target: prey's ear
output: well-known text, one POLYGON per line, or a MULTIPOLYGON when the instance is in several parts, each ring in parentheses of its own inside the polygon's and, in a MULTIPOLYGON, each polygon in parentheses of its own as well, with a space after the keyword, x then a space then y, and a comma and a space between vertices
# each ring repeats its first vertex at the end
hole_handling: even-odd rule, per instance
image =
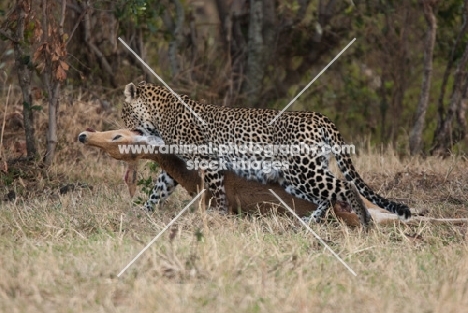
POLYGON ((125 100, 126 102, 130 102, 132 100, 136 98, 137 94, 137 88, 133 83, 129 83, 131 84, 126 85, 124 90, 125 100))

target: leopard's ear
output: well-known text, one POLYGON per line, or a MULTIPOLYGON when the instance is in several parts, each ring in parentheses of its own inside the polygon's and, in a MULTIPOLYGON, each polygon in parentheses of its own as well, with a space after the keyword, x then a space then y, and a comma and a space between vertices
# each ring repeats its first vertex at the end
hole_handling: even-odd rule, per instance
POLYGON ((131 84, 126 85, 124 90, 125 100, 126 102, 130 102, 132 100, 136 98, 137 94, 137 88, 133 83, 129 83, 131 84))

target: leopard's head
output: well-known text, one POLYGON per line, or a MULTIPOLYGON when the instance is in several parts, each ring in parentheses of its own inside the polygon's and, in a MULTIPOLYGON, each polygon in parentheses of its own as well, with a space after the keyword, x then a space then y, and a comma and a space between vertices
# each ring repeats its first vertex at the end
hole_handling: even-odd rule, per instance
POLYGON ((126 86, 124 91, 125 99, 121 116, 127 129, 136 129, 147 135, 152 135, 158 132, 156 126, 158 118, 157 112, 154 108, 154 103, 151 103, 155 100, 154 93, 154 86, 143 81, 136 85, 131 83, 126 86))
POLYGON ((127 128, 141 131, 146 135, 160 136, 161 132, 172 133, 175 124, 188 129, 192 126, 188 125, 196 118, 192 113, 192 108, 202 106, 185 95, 178 97, 165 87, 152 84, 150 83, 142 82, 136 85, 131 83, 126 86, 124 91, 125 101, 122 110, 122 118, 127 128))
POLYGON ((131 129, 134 128, 139 127, 144 118, 146 110, 146 106, 141 96, 141 90, 138 85, 136 87, 132 82, 125 87, 124 93, 125 97, 125 101, 123 106, 121 116, 124 122, 126 127, 131 129))

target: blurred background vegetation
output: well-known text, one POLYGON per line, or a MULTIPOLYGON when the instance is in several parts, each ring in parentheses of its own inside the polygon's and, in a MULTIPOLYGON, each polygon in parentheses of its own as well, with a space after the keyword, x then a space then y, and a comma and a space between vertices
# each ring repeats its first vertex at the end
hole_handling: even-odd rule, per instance
POLYGON ((124 84, 143 80, 158 83, 155 77, 138 62, 117 39, 122 38, 171 86, 178 92, 221 105, 281 109, 354 38, 358 39, 298 100, 290 109, 317 111, 329 116, 337 125, 348 142, 366 141, 373 145, 390 146, 400 154, 447 155, 454 153, 466 153, 466 101, 468 90, 466 67, 468 59, 467 0, 166 0, 87 0, 0 0, 1 33, 0 50, 0 77, 3 107, 10 85, 23 96, 22 117, 26 135, 27 157, 41 160, 47 165, 52 163, 61 132, 67 132, 66 127, 56 127, 61 105, 80 93, 98 100, 104 106, 118 107, 123 100, 122 93, 124 84), (48 117, 44 153, 37 152, 38 133, 34 133, 34 116, 40 110, 48 111, 48 117))

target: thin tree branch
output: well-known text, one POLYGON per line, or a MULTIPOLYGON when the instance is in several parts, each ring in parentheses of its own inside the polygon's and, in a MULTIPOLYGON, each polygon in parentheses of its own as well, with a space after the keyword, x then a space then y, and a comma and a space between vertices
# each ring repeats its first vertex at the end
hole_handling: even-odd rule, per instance
POLYGON ((74 34, 76 30, 86 14, 88 13, 88 8, 86 7, 87 8, 83 9, 74 26, 66 42, 65 41, 65 46, 67 46, 73 37, 74 34))
POLYGON ((7 38, 7 40, 8 38, 11 42, 16 43, 20 42, 16 39, 10 34, 3 29, 0 29, 0 34, 7 38))
MULTIPOLYGON (((111 66, 102 52, 97 46, 93 43, 91 35, 89 15, 86 14, 84 15, 85 19, 84 18, 85 26, 85 39, 86 43, 94 54, 97 56, 101 63, 102 67, 105 71, 109 73, 109 77, 113 86, 117 86, 116 82, 115 81, 114 73, 111 66)), ((83 11, 87 11, 89 7, 87 5, 83 10, 83 11)))
POLYGON ((100 49, 93 43, 89 41, 88 40, 87 44, 100 60, 103 66, 103 67, 109 74, 114 75, 112 68, 108 62, 106 58, 100 49))
POLYGON ((43 13, 42 22, 42 26, 43 34, 42 32, 43 38, 43 42, 46 43, 48 42, 48 32, 47 13, 46 14, 47 7, 47 0, 42 0, 42 15, 43 13))
POLYGON ((63 39, 64 32, 63 30, 65 19, 66 10, 66 6, 67 0, 62 0, 61 14, 61 18, 59 24, 59 34, 61 38, 62 41, 63 39))

